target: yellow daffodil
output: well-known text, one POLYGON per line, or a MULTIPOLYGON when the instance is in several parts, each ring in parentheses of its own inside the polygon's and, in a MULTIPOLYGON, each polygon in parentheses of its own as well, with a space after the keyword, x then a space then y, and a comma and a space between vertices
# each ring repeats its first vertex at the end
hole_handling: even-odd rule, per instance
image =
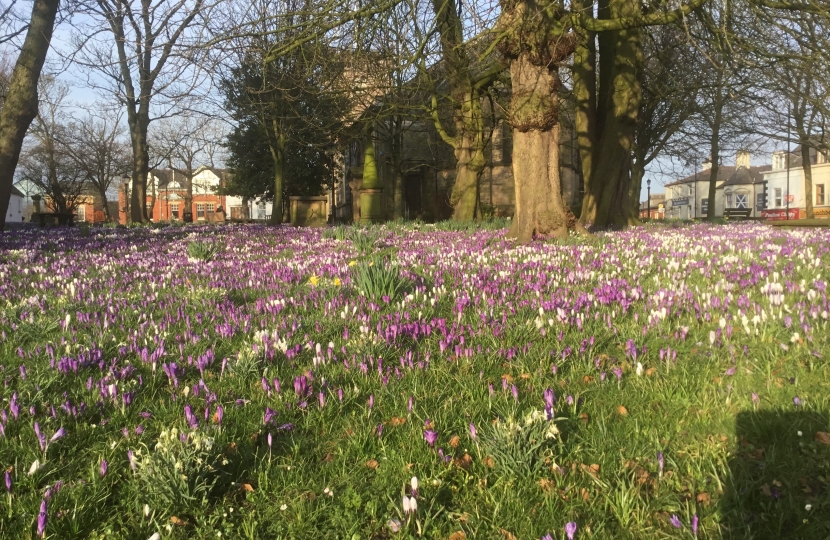
POLYGON ((356 266, 357 262, 356 260, 353 260, 348 263, 349 268, 350 267, 356 266))
POLYGON ((319 279, 316 275, 312 275, 309 279, 309 283, 313 286, 315 286, 319 283, 319 279))
POLYGON ((334 284, 335 286, 339 286, 341 285, 341 281, 340 278, 334 278, 334 284))

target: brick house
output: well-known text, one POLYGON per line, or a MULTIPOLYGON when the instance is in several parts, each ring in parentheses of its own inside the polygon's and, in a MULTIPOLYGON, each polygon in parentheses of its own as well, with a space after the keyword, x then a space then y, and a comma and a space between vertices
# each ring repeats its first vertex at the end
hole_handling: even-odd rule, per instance
MULTIPOLYGON (((185 204, 187 193, 187 177, 179 171, 171 169, 153 169, 148 175, 146 203, 152 222, 183 220, 186 211, 185 204)), ((194 222, 208 222, 213 214, 222 210, 230 217, 231 213, 238 214, 244 213, 243 202, 240 197, 220 195, 216 194, 216 188, 220 186, 229 173, 228 170, 202 166, 195 171, 192 180, 192 201, 191 210, 194 222)), ((132 181, 122 183, 118 198, 118 222, 125 225, 129 220, 129 195, 132 181)))

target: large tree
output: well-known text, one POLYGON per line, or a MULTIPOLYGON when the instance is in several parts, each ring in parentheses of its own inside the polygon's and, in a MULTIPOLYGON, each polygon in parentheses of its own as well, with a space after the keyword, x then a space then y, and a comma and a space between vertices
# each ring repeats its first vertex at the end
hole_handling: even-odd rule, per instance
POLYGON ((148 222, 149 218, 146 201, 150 154, 148 131, 153 115, 153 102, 162 99, 175 101, 195 91, 195 81, 199 79, 204 66, 200 65, 204 50, 193 43, 197 38, 188 34, 189 27, 206 8, 205 0, 144 0, 137 2, 126 0, 84 0, 82 10, 92 21, 90 25, 83 25, 77 37, 81 53, 75 58, 87 68, 103 75, 106 82, 100 86, 90 77, 90 83, 107 92, 113 92, 125 108, 133 156, 130 219, 134 222, 148 222))
POLYGON ((34 0, 25 39, 11 76, 0 116, 0 230, 4 227, 16 168, 27 129, 37 114, 38 106, 38 81, 51 40, 55 21, 59 5, 59 0, 34 0))

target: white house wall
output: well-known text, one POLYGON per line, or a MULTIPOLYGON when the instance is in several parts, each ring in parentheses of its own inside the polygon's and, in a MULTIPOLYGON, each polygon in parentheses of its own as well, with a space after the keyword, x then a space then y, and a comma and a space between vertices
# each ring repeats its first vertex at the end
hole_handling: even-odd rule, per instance
POLYGON ((5 223, 18 223, 23 221, 24 212, 23 201, 23 197, 13 193, 12 192, 5 218, 5 223))
MULTIPOLYGON (((767 172, 763 175, 768 183, 768 191, 769 195, 768 208, 772 210, 787 208, 786 195, 792 195, 793 199, 789 204, 790 209, 798 208, 804 210, 806 206, 803 172, 802 167, 789 169, 789 189, 788 191, 787 172, 785 168, 767 172), (782 191, 781 204, 776 206, 775 193, 776 187, 782 191)), ((830 216, 830 205, 827 204, 830 197, 830 162, 821 164, 815 164, 811 167, 813 188, 813 202, 818 217, 830 216), (825 194, 825 206, 815 206, 816 186, 823 185, 825 194)))

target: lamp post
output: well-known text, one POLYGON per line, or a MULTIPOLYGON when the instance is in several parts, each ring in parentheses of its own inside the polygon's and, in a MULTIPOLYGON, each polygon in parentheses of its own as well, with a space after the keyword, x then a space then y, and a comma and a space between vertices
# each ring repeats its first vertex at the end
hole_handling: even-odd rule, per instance
POLYGON ((650 209, 650 200, 651 202, 650 195, 650 188, 651 180, 647 178, 647 216, 650 220, 651 216, 650 209))
POLYGON ((786 166, 786 180, 787 184, 786 205, 786 220, 790 220, 790 123, 790 106, 788 103, 787 122, 787 143, 786 166))

